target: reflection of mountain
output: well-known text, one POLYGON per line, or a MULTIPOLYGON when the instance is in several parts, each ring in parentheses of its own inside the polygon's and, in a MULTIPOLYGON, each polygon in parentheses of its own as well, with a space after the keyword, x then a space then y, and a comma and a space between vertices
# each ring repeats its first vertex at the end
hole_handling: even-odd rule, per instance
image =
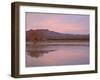
POLYGON ((47 29, 39 29, 35 30, 32 30, 26 31, 26 40, 29 41, 35 41, 33 42, 38 41, 52 40, 89 40, 89 35, 83 35, 79 34, 81 35, 77 34, 65 34, 57 32, 51 31, 50 31, 47 29))
POLYGON ((27 50, 29 56, 37 58, 43 56, 43 55, 48 53, 51 52, 56 51, 54 50, 32 50, 34 51, 30 50, 27 50))

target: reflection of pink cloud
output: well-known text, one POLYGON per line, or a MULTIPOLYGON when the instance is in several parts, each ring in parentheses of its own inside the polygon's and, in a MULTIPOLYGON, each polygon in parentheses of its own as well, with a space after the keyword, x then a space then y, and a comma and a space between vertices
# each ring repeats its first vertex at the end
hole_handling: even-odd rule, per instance
MULTIPOLYGON (((85 52, 83 51, 79 51, 79 52, 79 53, 75 53, 72 51, 67 51, 66 55, 65 52, 63 50, 59 50, 55 53, 56 52, 52 52, 49 54, 45 55, 44 59, 43 57, 42 60, 40 60, 44 65, 45 63, 48 64, 59 64, 59 62, 67 61, 66 62, 75 61, 78 60, 76 61, 84 60, 84 58, 85 58, 87 54, 79 54, 81 53, 80 52, 83 53, 85 52), (68 55, 68 53, 69 53, 69 54, 68 55), (46 57, 48 58, 45 58, 46 57)), ((40 59, 41 59, 41 58, 40 57, 40 59)))

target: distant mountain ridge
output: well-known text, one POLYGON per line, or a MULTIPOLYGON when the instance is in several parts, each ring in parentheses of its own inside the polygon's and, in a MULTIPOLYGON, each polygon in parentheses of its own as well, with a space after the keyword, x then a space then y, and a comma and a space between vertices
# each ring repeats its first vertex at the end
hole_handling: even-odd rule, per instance
POLYGON ((88 35, 74 34, 66 34, 53 31, 51 31, 47 29, 39 29, 35 30, 30 30, 26 31, 26 40, 28 41, 41 40, 89 40, 89 33, 88 35))

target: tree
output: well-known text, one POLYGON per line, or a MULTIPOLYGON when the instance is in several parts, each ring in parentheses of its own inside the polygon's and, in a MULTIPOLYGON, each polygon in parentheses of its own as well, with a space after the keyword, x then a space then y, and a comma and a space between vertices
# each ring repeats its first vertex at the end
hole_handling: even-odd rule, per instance
POLYGON ((43 34, 43 33, 37 30, 29 30, 31 31, 27 31, 26 34, 26 41, 31 41, 29 42, 37 43, 42 41, 46 41, 47 40, 43 34))

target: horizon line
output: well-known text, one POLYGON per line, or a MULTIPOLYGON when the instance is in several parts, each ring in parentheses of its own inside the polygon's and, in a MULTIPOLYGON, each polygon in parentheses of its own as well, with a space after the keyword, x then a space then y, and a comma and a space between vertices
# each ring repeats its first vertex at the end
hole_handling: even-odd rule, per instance
MULTIPOLYGON (((80 33, 67 33, 63 32, 59 32, 57 33, 68 34, 79 35, 91 35, 88 33, 82 33, 84 34, 80 33)), ((25 31, 36 30, 46 30, 56 32, 58 31, 55 31, 47 29, 30 29, 25 31)))

